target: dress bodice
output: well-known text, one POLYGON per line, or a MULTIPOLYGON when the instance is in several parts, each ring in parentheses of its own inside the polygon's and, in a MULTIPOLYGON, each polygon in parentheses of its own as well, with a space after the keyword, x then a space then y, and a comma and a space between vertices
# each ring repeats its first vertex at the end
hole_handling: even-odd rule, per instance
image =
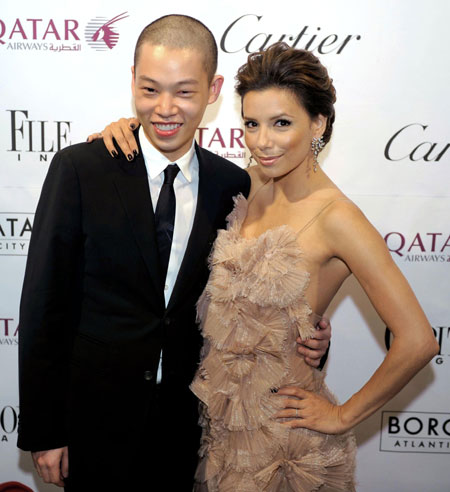
MULTIPOLYGON (((200 365, 191 388, 204 405, 200 423, 204 429, 200 454, 203 458, 196 477, 206 485, 196 490, 236 490, 243 491, 270 490, 319 490, 321 478, 313 480, 314 488, 298 488, 307 476, 318 471, 326 462, 323 436, 318 439, 316 432, 300 429, 295 433, 272 416, 281 408, 281 398, 275 394, 277 388, 293 385, 319 393, 334 401, 323 383, 323 374, 305 363, 303 357, 298 354, 296 340, 299 335, 304 339, 314 336, 315 328, 310 321, 312 313, 304 295, 309 283, 309 274, 305 268, 305 259, 298 243, 299 232, 286 224, 268 230, 256 237, 248 239, 241 235, 241 228, 248 210, 248 201, 240 194, 235 200, 235 207, 227 219, 227 229, 220 230, 209 259, 211 274, 206 287, 198 302, 198 317, 204 340, 200 365), (286 480, 285 467, 294 469, 290 486, 286 480)), ((335 465, 345 463, 344 450, 346 444, 337 447, 338 451, 333 457, 335 465)))

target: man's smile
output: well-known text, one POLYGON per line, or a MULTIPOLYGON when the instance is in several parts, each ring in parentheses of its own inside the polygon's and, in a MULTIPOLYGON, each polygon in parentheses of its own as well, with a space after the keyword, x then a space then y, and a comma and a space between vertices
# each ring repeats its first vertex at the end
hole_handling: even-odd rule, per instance
POLYGON ((165 137, 169 137, 174 135, 178 132, 182 125, 182 123, 173 123, 153 122, 152 124, 155 130, 155 132, 158 136, 165 137))

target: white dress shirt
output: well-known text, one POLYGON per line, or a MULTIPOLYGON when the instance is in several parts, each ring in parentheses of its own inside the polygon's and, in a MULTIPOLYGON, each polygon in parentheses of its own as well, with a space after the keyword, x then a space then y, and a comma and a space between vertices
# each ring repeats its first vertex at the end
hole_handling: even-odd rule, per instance
MULTIPOLYGON (((173 237, 164 290, 166 308, 169 302, 188 243, 189 237, 191 233, 197 204, 199 176, 199 165, 193 140, 190 150, 175 162, 180 170, 177 175, 174 182, 174 189, 176 200, 176 207, 173 237)), ((156 209, 157 203, 164 179, 164 171, 167 166, 175 163, 170 161, 155 148, 148 140, 141 125, 139 132, 139 137, 143 156, 148 176, 151 198, 154 212, 156 209)), ((161 359, 156 380, 161 382, 161 359)))

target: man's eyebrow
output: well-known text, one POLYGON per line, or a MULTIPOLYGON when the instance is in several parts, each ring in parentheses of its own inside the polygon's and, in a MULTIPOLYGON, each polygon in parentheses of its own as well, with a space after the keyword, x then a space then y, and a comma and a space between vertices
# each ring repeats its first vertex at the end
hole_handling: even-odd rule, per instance
POLYGON ((192 79, 185 79, 178 82, 177 81, 177 85, 182 85, 189 84, 198 85, 199 81, 195 79, 191 78, 192 79))
MULTIPOLYGON (((181 80, 175 83, 176 86, 187 85, 198 85, 198 80, 191 78, 187 79, 181 80)), ((149 83, 158 84, 158 81, 155 80, 150 77, 144 75, 140 75, 138 79, 149 83)))

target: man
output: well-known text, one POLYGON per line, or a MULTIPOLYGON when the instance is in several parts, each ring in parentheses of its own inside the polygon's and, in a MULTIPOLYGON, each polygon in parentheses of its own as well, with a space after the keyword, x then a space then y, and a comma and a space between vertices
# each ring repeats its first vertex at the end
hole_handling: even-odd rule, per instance
POLYGON ((193 138, 207 105, 217 101, 224 78, 216 74, 217 48, 211 32, 197 20, 184 16, 166 16, 145 27, 137 42, 131 81, 140 128, 136 133, 140 153, 132 163, 132 156, 121 153, 112 161, 101 141, 69 147, 56 154, 49 169, 36 214, 21 302, 19 351, 21 411, 18 446, 32 451, 36 467, 44 481, 66 486, 67 491, 154 490, 192 490, 199 438, 197 402, 189 389, 198 362, 201 339, 195 320, 195 304, 205 285, 208 275, 206 260, 218 229, 223 227, 233 204, 232 197, 241 192, 248 196, 250 181, 245 171, 196 145, 193 138), (162 352, 161 374, 157 370, 162 352))

